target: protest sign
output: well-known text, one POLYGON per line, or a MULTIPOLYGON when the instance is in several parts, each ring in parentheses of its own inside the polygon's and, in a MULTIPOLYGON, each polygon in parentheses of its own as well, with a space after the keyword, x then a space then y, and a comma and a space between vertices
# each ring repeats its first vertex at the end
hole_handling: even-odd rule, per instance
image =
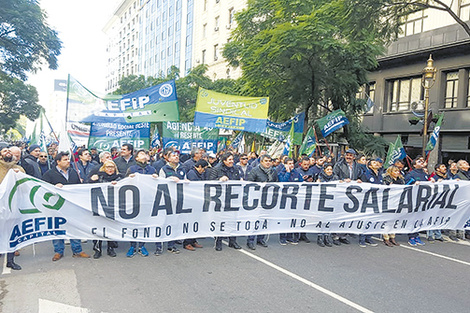
POLYGON ((150 123, 145 122, 143 123, 123 124, 117 123, 92 123, 91 126, 90 135, 88 145, 90 147, 95 147, 99 152, 104 151, 109 151, 113 147, 120 147, 125 143, 129 143, 133 145, 135 150, 142 149, 149 149, 150 139, 150 123))
POLYGON ((190 153, 193 147, 204 148, 209 152, 217 152, 218 129, 196 126, 192 123, 166 122, 162 126, 162 137, 163 147, 175 146, 181 153, 190 153))
POLYGON ((411 233, 434 229, 462 229, 467 226, 470 213, 470 181, 446 181, 438 183, 422 183, 418 185, 377 185, 365 183, 257 183, 246 181, 194 181, 175 181, 141 174, 121 180, 115 183, 68 185, 59 188, 23 173, 10 171, 0 186, 0 253, 11 252, 35 242, 61 238, 93 239, 148 242, 177 240, 200 237, 237 236, 296 232, 317 233, 353 233, 358 234, 411 233))
POLYGON ((265 132, 259 135, 272 139, 285 142, 290 131, 292 123, 294 123, 294 136, 293 145, 302 145, 302 137, 303 133, 305 116, 305 111, 296 115, 292 118, 282 123, 277 123, 273 122, 268 119, 265 132))
POLYGON ((69 76, 67 95, 67 121, 88 123, 95 122, 130 123, 166 121, 175 121, 179 120, 179 114, 176 91, 175 81, 173 80, 154 86, 123 95, 110 95, 106 97, 100 97, 96 95, 83 86, 80 82, 69 76))
POLYGON ((204 127, 212 127, 246 131, 253 132, 264 132, 266 128, 267 117, 269 105, 269 98, 265 97, 247 97, 228 95, 205 89, 200 87, 197 98, 194 125, 204 127))

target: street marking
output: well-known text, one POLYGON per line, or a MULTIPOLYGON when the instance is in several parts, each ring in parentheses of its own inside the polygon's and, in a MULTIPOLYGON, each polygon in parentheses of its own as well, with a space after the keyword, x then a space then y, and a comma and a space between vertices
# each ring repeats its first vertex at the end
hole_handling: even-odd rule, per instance
MULTIPOLYGON (((458 263, 470 266, 470 262, 466 262, 461 260, 449 257, 435 253, 420 249, 412 247, 407 246, 406 244, 409 244, 406 242, 401 244, 400 244, 399 248, 400 247, 415 251, 434 256, 440 258, 444 259, 458 263)), ((460 242, 457 242, 448 241, 446 242, 459 244, 459 243, 460 242)), ((466 243, 462 242, 460 244, 465 245, 469 245, 466 243)), ((376 237, 372 237, 375 238, 373 239, 380 240, 380 239, 376 237)))
POLYGON ((72 306, 61 303, 43 299, 39 299, 39 308, 38 313, 48 313, 53 312, 62 313, 89 313, 88 309, 72 306))
POLYGON ((2 275, 7 274, 11 274, 11 269, 7 267, 6 268, 7 260, 7 254, 4 254, 4 261, 3 266, 2 275))
MULTIPOLYGON (((243 249, 238 250, 238 251, 280 272, 313 288, 341 302, 361 312, 368 313, 372 313, 374 312, 341 296, 308 280, 279 266, 258 256, 251 253, 243 249)), ((229 244, 225 241, 222 241, 227 245, 229 244)))
POLYGON ((470 262, 467 262, 456 259, 442 255, 427 251, 412 247, 405 246, 404 244, 403 244, 399 246, 401 247, 419 252, 430 255, 444 259, 462 264, 470 266, 470 262))

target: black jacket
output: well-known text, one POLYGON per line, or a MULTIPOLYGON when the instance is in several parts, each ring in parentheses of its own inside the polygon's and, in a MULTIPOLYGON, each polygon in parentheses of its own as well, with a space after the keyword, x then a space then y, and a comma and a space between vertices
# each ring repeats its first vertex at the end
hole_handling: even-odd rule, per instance
POLYGON ((221 162, 212 169, 209 174, 210 175, 209 179, 212 180, 219 180, 221 177, 226 176, 231 180, 240 180, 240 173, 237 165, 233 165, 232 167, 228 167, 222 162, 221 162))
POLYGON ((261 168, 261 164, 252 169, 252 171, 248 174, 247 179, 248 181, 259 182, 277 182, 278 180, 278 176, 276 170, 272 167, 265 171, 261 168))
POLYGON ((71 184, 80 184, 81 182, 77 173, 73 168, 69 168, 68 170, 68 174, 69 176, 68 180, 59 172, 55 166, 49 170, 44 174, 42 179, 45 181, 55 185, 56 184, 60 183, 64 185, 71 184))

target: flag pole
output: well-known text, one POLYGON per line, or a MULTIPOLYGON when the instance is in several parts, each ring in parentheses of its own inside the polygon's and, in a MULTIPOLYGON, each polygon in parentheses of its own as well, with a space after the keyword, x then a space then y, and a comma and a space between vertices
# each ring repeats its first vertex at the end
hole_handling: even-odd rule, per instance
MULTIPOLYGON (((319 143, 318 139, 315 129, 315 125, 312 126, 314 132, 314 136, 318 146, 319 143)), ((318 152, 317 150, 315 153, 320 155, 321 158, 323 155, 320 147, 320 149, 319 149, 315 149, 320 151, 318 152)))

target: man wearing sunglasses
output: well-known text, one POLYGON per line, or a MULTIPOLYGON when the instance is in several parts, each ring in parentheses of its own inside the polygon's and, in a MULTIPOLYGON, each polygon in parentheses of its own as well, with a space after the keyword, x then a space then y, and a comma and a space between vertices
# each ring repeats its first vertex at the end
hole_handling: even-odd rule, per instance
POLYGON ((246 180, 248 175, 251 171, 254 168, 249 164, 248 163, 248 157, 246 153, 242 153, 244 154, 241 154, 238 165, 240 173, 240 178, 243 178, 241 179, 246 180))

